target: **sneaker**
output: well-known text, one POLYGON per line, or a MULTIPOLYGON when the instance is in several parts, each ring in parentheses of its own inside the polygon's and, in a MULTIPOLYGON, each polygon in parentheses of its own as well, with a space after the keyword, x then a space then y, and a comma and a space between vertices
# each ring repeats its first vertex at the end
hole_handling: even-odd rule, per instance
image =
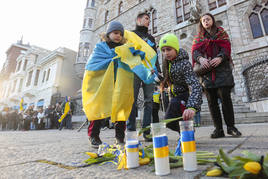
POLYGON ((242 135, 241 132, 239 132, 237 128, 233 127, 229 127, 228 129, 227 127, 227 134, 232 135, 234 137, 240 137, 242 135))
POLYGON ((219 129, 215 129, 211 135, 211 138, 218 138, 225 137, 225 135, 223 129, 217 130, 219 129))
POLYGON ((99 136, 95 137, 90 137, 89 139, 91 143, 92 148, 94 148, 98 149, 100 147, 98 146, 102 144, 102 142, 99 137, 99 136))
POLYGON ((101 131, 104 131, 109 128, 105 126, 106 127, 101 128, 101 131))

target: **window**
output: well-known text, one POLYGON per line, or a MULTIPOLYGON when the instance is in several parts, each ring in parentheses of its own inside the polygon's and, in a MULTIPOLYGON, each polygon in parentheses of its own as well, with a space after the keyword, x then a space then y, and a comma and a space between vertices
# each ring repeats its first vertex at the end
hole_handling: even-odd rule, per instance
POLYGON ((268 9, 263 9, 260 15, 261 15, 262 20, 266 35, 267 33, 268 35, 268 9))
POLYGON ((176 21, 178 25, 180 23, 186 21, 190 18, 190 4, 189 0, 177 0, 175 1, 176 13, 176 21))
POLYGON ((50 73, 50 69, 48 69, 46 81, 50 80, 49 79, 50 73))
POLYGON ((152 30, 153 34, 157 33, 157 12, 158 11, 154 10, 152 12, 152 30))
POLYGON ((91 3, 91 7, 95 7, 95 0, 92 0, 91 3))
POLYGON ((267 3, 262 5, 257 5, 253 8, 252 12, 249 16, 249 21, 253 37, 253 38, 257 38, 265 36, 264 35, 264 34, 268 35, 268 7, 267 3))
POLYGON ((87 19, 84 19, 83 24, 83 28, 87 27, 86 26, 87 19))
POLYGON ((24 62, 23 71, 27 70, 26 69, 28 60, 26 58, 24 62))
POLYGON ((81 57, 82 56, 83 48, 83 43, 81 41, 79 44, 79 48, 78 57, 81 57))
POLYGON ((153 34, 157 33, 157 11, 154 9, 149 10, 151 11, 146 11, 146 12, 150 17, 150 22, 151 22, 148 28, 148 33, 153 34))
POLYGON ((89 56, 90 44, 89 43, 85 43, 83 51, 83 55, 84 57, 88 57, 89 56))
POLYGON ((31 83, 32 75, 33 71, 30 71, 28 75, 27 84, 26 82, 26 87, 28 87, 31 83))
POLYGON ((21 66, 22 61, 19 61, 17 69, 17 71, 19 71, 21 66))
POLYGON ((210 11, 220 7, 226 5, 226 0, 208 0, 208 4, 209 8, 210 11))
POLYGON ((46 71, 45 72, 44 70, 43 75, 42 83, 45 81, 46 71))
POLYGON ((91 28, 92 28, 93 20, 94 19, 89 18, 88 21, 88 27, 91 28))
POLYGON ((35 77, 34 86, 37 86, 40 72, 40 70, 37 70, 36 73, 35 77))
POLYGON ((12 92, 15 92, 17 81, 16 79, 13 84, 13 87, 12 92))
POLYGON ((104 22, 105 24, 108 20, 109 11, 107 10, 105 13, 105 17, 104 22))
POLYGON ((20 79, 19 87, 18 92, 21 92, 23 83, 23 79, 20 79))
POLYGON ((119 3, 118 14, 121 14, 122 13, 123 3, 122 1, 119 3))

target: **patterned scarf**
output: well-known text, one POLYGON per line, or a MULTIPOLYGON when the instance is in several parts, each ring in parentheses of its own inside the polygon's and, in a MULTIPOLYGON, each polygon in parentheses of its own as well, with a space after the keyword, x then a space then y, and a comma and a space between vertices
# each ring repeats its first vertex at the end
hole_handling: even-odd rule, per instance
MULTIPOLYGON (((215 33, 216 38, 215 40, 209 39, 203 34, 199 33, 198 35, 194 37, 192 49, 192 65, 194 66, 196 62, 196 59, 194 59, 194 55, 193 54, 195 50, 199 50, 203 55, 207 54, 207 58, 212 58, 220 52, 216 51, 216 54, 213 54, 214 46, 217 46, 225 49, 227 53, 228 58, 231 64, 233 64, 231 56, 231 45, 228 34, 226 33, 222 27, 218 27, 216 34, 215 33)), ((215 70, 212 70, 212 80, 215 81, 215 70)))

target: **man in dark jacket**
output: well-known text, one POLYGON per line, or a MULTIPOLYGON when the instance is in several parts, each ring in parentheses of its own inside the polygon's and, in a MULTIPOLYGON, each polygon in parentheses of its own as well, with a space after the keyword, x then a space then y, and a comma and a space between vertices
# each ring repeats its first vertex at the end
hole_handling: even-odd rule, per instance
MULTIPOLYGON (((144 88, 143 89, 144 99, 144 112, 142 128, 144 128, 151 124, 152 108, 152 102, 153 96, 154 84, 146 84, 136 75, 134 75, 134 102, 130 116, 127 125, 127 129, 130 131, 134 131, 136 130, 136 126, 137 102, 138 95, 140 87, 144 88)), ((153 36, 148 33, 148 29, 150 22, 150 18, 148 14, 146 13, 141 13, 137 16, 136 23, 136 29, 132 32, 134 32, 146 42, 157 52, 157 50, 155 40, 153 36)), ((158 60, 156 62, 156 67, 159 74, 161 72, 158 60)), ((146 137, 150 132, 151 131, 148 131, 143 135, 146 141, 152 140, 146 137)))

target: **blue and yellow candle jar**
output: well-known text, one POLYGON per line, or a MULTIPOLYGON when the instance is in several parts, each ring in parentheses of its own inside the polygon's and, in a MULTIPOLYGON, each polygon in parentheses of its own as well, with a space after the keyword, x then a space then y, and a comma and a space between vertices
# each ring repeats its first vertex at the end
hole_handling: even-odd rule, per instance
POLYGON ((181 121, 179 122, 181 131, 181 145, 183 156, 183 166, 185 171, 196 171, 197 169, 196 149, 196 147, 194 135, 193 121, 191 120, 187 121, 181 121))
POLYGON ((152 123, 151 125, 152 129, 153 137, 154 159, 155 165, 155 171, 156 175, 167 175, 170 173, 169 156, 168 137, 166 136, 165 129, 166 127, 164 123, 152 123))
POLYGON ((139 143, 136 131, 128 131, 126 134, 126 143, 125 147, 126 151, 127 164, 127 168, 131 169, 132 168, 137 168, 139 165, 139 143))

